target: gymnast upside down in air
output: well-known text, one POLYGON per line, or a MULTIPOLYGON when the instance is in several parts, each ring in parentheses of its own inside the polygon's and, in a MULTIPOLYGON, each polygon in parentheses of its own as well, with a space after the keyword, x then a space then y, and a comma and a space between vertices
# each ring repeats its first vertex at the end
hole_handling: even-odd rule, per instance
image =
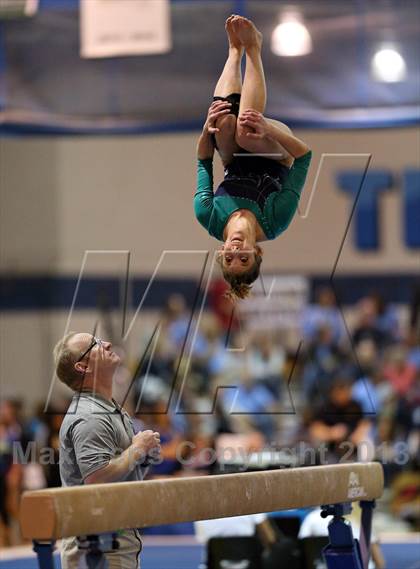
POLYGON ((288 227, 296 211, 301 192, 304 185, 312 154, 307 144, 295 137, 285 124, 263 117, 266 101, 266 87, 261 57, 262 35, 250 20, 234 14, 228 18, 225 26, 229 42, 229 55, 215 89, 214 96, 197 147, 198 169, 197 188, 194 199, 194 208, 197 219, 212 236, 223 242, 218 258, 225 279, 231 286, 230 297, 244 298, 249 295, 250 285, 258 278, 263 252, 258 242, 274 239, 288 227), (225 171, 224 179, 213 193, 213 162, 214 148, 218 149, 225 171), (241 62, 244 51, 246 55, 246 68, 242 86, 241 62))

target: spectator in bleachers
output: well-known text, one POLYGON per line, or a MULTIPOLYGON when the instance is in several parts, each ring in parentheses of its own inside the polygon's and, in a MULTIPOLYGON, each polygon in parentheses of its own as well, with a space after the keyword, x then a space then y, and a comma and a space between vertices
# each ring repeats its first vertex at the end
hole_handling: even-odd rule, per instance
POLYGON ((49 434, 49 429, 45 422, 45 402, 41 402, 36 405, 35 409, 35 413, 27 421, 25 426, 25 430, 28 440, 35 442, 38 448, 46 447, 49 434))
POLYGON ((409 466, 403 471, 398 474, 392 482, 390 489, 391 491, 391 498, 390 507, 392 514, 396 517, 409 523, 416 532, 420 532, 420 471, 418 463, 413 468, 409 466))
POLYGON ((176 354, 178 354, 181 347, 183 347, 188 335, 188 350, 192 348, 192 352, 195 357, 205 357, 208 352, 208 344, 206 339, 199 327, 196 331, 196 322, 191 320, 191 313, 187 309, 185 300, 182 295, 174 294, 169 298, 167 306, 167 320, 166 331, 168 340, 173 347, 176 354))
POLYGON ((376 392, 375 377, 373 370, 365 370, 365 373, 358 378, 354 383, 352 387, 352 399, 359 403, 362 409, 364 414, 369 415, 374 419, 380 407, 380 400, 377 391, 376 392))
POLYGON ((211 376, 223 376, 229 384, 229 378, 234 378, 240 371, 243 365, 244 357, 243 351, 242 353, 234 350, 243 346, 241 334, 237 333, 233 333, 229 339, 229 343, 226 345, 226 339, 222 337, 216 338, 211 341, 208 364, 209 370, 211 376))
POLYGON ((13 529, 17 522, 19 503, 22 481, 22 465, 14 461, 14 454, 13 449, 15 444, 22 448, 23 438, 23 430, 21 421, 19 415, 21 404, 19 401, 15 401, 8 399, 4 399, 0 404, 0 545, 12 545, 16 539, 13 535, 13 529))
POLYGON ((153 345, 153 350, 151 350, 147 353, 143 363, 141 372, 146 372, 152 375, 159 377, 168 384, 172 384, 174 377, 174 359, 176 356, 172 346, 170 346, 166 335, 161 333, 159 337, 153 345))
POLYGON ((328 461, 337 461, 345 456, 347 460, 356 460, 358 447, 362 442, 370 441, 369 434, 371 427, 371 422, 364 416, 362 408, 352 397, 352 380, 344 376, 336 379, 331 385, 327 401, 315 408, 309 421, 308 430, 312 443, 316 446, 322 443, 328 444, 329 456, 328 461))
POLYGON ((52 461, 45 465, 45 474, 46 482, 48 487, 60 487, 61 483, 59 467, 59 434, 67 406, 56 404, 48 409, 48 412, 45 416, 46 423, 48 430, 47 445, 50 450, 52 461))
POLYGON ((374 305, 376 313, 376 324, 379 330, 383 331, 386 334, 394 341, 398 341, 401 339, 399 317, 398 319, 398 314, 394 306, 386 302, 382 295, 377 292, 373 292, 369 297, 372 301, 374 305))
POLYGON ((303 371, 303 387, 305 396, 308 401, 312 399, 316 396, 323 395, 328 391, 329 387, 339 368, 341 368, 347 363, 345 354, 334 339, 334 332, 327 324, 320 327, 310 343, 306 348, 306 361, 303 371))
POLYGON ((415 381, 416 369, 413 364, 408 363, 407 352, 402 345, 397 345, 388 351, 386 355, 386 362, 383 370, 385 379, 388 380, 396 394, 403 397, 410 389, 415 381))
POLYGON ((352 387, 352 398, 360 404, 364 413, 371 416, 369 417, 376 424, 378 416, 386 401, 392 394, 392 390, 388 383, 383 376, 382 370, 378 365, 378 353, 375 345, 372 340, 368 339, 360 342, 356 349, 356 354, 359 365, 356 371, 356 380, 352 387))
POLYGON ((386 325, 382 324, 379 317, 377 300, 371 297, 365 297, 358 302, 356 306, 357 316, 357 323, 352 335, 354 345, 357 346, 361 341, 369 339, 373 341, 377 349, 381 351, 394 342, 393 333, 390 331, 388 323, 386 325))
POLYGON ((417 370, 420 370, 420 330, 416 330, 415 328, 412 328, 407 335, 406 341, 407 353, 407 362, 415 366, 417 370))
POLYGON ((420 334, 420 282, 419 278, 417 284, 414 288, 410 305, 410 324, 409 322, 410 329, 415 330, 420 334))
POLYGON ((223 405, 225 410, 230 416, 232 423, 239 428, 238 432, 248 432, 256 429, 262 432, 269 442, 275 438, 277 427, 274 414, 278 409, 278 401, 270 390, 262 384, 256 382, 254 378, 247 370, 243 370, 242 374, 237 376, 237 381, 232 382, 232 388, 224 390, 223 397, 223 405))
POLYGON ((333 342, 336 344, 340 343, 344 336, 345 328, 344 330, 343 318, 337 306, 335 294, 331 287, 324 286, 317 290, 315 303, 308 306, 304 311, 302 318, 302 330, 304 341, 314 341, 321 327, 328 327, 331 331, 333 342))
POLYGON ((275 397, 279 398, 281 394, 283 379, 283 372, 286 359, 286 355, 284 349, 278 344, 274 345, 271 337, 267 334, 259 334, 254 339, 251 345, 246 352, 246 363, 248 371, 255 381, 268 387, 275 397))
POLYGON ((153 430, 159 429, 161 440, 161 448, 160 459, 153 464, 148 476, 161 476, 174 475, 178 473, 182 470, 182 465, 179 459, 180 446, 185 437, 185 433, 177 427, 173 416, 173 412, 168 408, 169 398, 166 393, 163 397, 150 398, 150 391, 148 397, 141 407, 140 412, 136 414, 134 422, 135 433, 146 429, 153 430))
POLYGON ((407 445, 410 455, 414 457, 418 456, 420 449, 420 371, 418 371, 414 380, 409 389, 402 395, 397 398, 395 409, 395 427, 394 438, 401 441, 407 441, 407 445))

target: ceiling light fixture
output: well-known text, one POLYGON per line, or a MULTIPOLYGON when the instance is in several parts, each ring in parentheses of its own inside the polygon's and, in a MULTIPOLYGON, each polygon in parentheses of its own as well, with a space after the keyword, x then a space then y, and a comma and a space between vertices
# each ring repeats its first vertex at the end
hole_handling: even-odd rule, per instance
POLYGON ((398 82, 403 81, 406 77, 406 63, 403 57, 395 45, 391 45, 382 45, 372 57, 371 65, 372 75, 377 81, 386 82, 398 82))
POLYGON ((280 21, 274 30, 271 37, 271 48, 274 54, 281 56, 302 56, 312 52, 312 40, 309 32, 304 23, 303 18, 301 13, 295 9, 288 9, 281 14, 280 21))

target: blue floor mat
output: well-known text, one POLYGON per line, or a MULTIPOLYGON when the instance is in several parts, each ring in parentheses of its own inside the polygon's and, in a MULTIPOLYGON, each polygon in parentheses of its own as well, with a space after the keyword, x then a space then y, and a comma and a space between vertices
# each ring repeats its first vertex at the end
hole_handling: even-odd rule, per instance
MULTIPOLYGON (((146 546, 142 556, 142 569, 197 569, 201 558, 202 549, 200 546, 188 545, 180 545, 178 546, 146 546)), ((382 545, 387 569, 420 569, 420 539, 418 544, 413 543, 395 544, 386 544, 382 545)), ((1 569, 38 569, 38 567, 36 559, 15 559, 17 560, 1 561, 1 569)), ((56 569, 60 569, 60 565, 58 557, 56 559, 56 569)))

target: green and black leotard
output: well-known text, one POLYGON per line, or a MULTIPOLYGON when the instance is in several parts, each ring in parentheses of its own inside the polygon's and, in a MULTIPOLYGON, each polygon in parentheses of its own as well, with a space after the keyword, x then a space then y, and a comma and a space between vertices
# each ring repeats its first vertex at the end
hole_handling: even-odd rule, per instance
POLYGON ((244 153, 235 157, 226 169, 224 179, 215 192, 213 192, 213 168, 212 159, 198 160, 197 189, 194 198, 195 215, 202 226, 216 239, 224 241, 223 234, 227 221, 234 212, 240 209, 246 209, 253 212, 267 239, 272 240, 279 236, 289 225, 296 211, 301 193, 304 186, 312 155, 310 151, 304 155, 296 159, 291 169, 269 158, 244 153))

